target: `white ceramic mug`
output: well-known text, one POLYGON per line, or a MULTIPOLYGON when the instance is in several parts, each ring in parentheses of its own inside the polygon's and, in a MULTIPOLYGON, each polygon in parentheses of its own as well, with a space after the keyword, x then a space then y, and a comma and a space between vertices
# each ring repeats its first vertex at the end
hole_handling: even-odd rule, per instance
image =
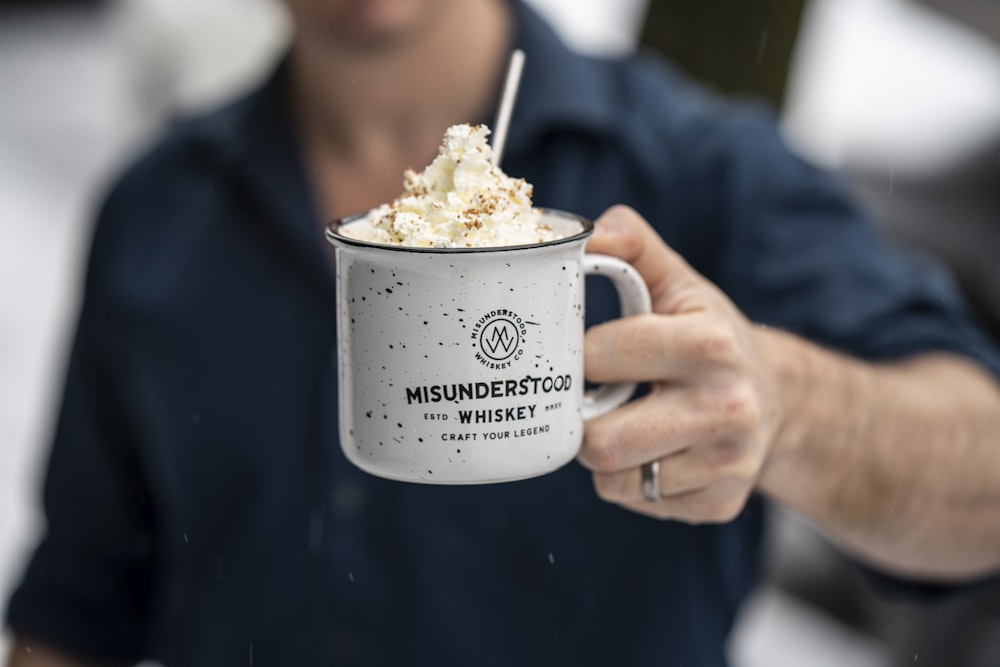
POLYGON ((336 253, 341 447, 350 461, 371 474, 404 481, 444 484, 489 483, 522 479, 553 471, 574 458, 580 446, 584 421, 621 405, 633 395, 635 384, 609 384, 583 391, 584 275, 597 273, 610 279, 618 292, 623 316, 650 312, 650 298, 644 282, 634 269, 617 258, 584 253, 584 245, 593 230, 593 222, 568 213, 546 209, 543 221, 565 237, 541 244, 487 248, 444 249, 381 245, 356 240, 342 234, 341 229, 364 216, 356 216, 335 222, 326 231, 336 253))

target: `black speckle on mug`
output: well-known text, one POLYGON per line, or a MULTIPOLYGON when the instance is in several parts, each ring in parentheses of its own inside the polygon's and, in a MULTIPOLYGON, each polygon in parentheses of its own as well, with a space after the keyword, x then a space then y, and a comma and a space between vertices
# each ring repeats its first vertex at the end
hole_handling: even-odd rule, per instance
POLYGON ((371 418, 373 414, 374 413, 370 410, 365 413, 367 418, 371 418))
POLYGON ((403 428, 403 425, 401 423, 397 422, 397 427, 399 428, 403 428))
POLYGON ((392 289, 387 287, 386 289, 385 287, 385 292, 388 294, 392 294, 392 289))
POLYGON ((419 443, 423 443, 424 442, 423 438, 418 437, 418 441, 419 443))

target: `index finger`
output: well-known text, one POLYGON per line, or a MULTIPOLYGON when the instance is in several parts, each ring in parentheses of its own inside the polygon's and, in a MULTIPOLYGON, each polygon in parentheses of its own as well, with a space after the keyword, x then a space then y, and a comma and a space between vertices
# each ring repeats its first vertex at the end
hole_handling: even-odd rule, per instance
POLYGON ((701 285, 704 280, 681 256, 670 248, 659 235, 635 210, 623 205, 618 205, 609 209, 595 221, 595 231, 587 245, 587 252, 613 255, 632 265, 640 274, 649 288, 655 311, 671 313, 685 310, 685 300, 679 296, 691 288, 701 285))

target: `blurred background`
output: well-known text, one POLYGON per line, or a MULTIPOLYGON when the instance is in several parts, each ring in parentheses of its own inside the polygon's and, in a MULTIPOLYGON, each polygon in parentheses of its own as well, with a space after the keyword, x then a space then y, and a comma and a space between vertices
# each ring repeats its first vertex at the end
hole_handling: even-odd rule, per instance
MULTIPOLYGON (((741 0, 531 0, 575 49, 596 53, 628 53, 642 47, 667 53, 681 68, 725 94, 765 102, 778 115, 789 141, 808 157, 840 173, 900 245, 950 265, 985 325, 1000 339, 1000 3, 996 0, 741 0)), ((37 500, 43 461, 77 302, 91 215, 102 190, 125 161, 181 113, 210 106, 254 82, 283 47, 287 26, 274 0, 0 0, 0 473, 0 596, 4 602, 40 527, 37 500)), ((925 606, 878 598, 845 560, 799 519, 774 510, 766 580, 745 611, 729 648, 735 667, 892 667, 915 664, 954 667, 1000 666, 1000 591, 987 591, 925 606)), ((7 637, 0 637, 0 656, 5 653, 7 637)))

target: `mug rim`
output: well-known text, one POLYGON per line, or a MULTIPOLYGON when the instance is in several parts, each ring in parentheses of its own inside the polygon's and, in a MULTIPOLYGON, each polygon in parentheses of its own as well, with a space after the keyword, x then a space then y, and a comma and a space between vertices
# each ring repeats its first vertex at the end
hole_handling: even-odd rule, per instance
POLYGON ((325 235, 330 244, 342 244, 350 246, 400 252, 422 254, 461 254, 504 253, 516 250, 544 248, 577 242, 587 238, 593 233, 594 221, 579 214, 552 208, 536 207, 543 214, 572 219, 581 225, 581 231, 576 234, 540 243, 497 246, 473 247, 451 247, 443 248, 376 243, 346 236, 339 231, 342 227, 370 215, 370 211, 351 215, 331 221, 325 228, 325 235))

